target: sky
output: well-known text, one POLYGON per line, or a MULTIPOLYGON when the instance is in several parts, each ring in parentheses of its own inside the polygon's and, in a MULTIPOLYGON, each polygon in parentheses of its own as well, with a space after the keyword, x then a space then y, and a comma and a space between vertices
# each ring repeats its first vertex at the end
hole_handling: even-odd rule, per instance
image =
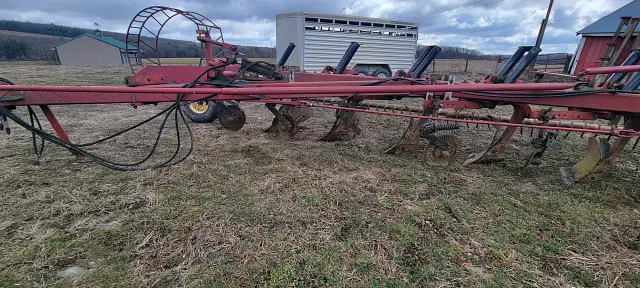
MULTIPOLYGON (((420 1, 384 0, 268 0, 264 1, 238 0, 231 1, 209 0, 56 0, 0 0, 0 19, 5 19, 55 24, 83 28, 95 28, 97 22, 102 30, 126 33, 131 19, 141 10, 150 6, 166 6, 200 13, 221 27, 225 42, 239 45, 274 46, 276 35, 275 14, 301 11, 309 12, 343 14, 420 22, 420 32, 418 42, 426 45, 459 46, 491 54, 512 54, 519 45, 534 45, 540 24, 545 15, 548 4, 547 0, 427 0, 420 1)), ((573 54, 579 39, 574 32, 632 1, 627 0, 555 0, 542 45, 543 53, 568 52, 573 54)), ((195 40, 195 25, 183 18, 175 17, 162 30, 161 37, 184 40, 195 40)))

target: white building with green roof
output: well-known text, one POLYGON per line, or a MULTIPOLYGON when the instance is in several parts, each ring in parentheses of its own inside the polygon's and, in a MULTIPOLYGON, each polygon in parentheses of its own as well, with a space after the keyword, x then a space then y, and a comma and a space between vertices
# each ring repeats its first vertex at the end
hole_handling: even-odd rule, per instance
MULTIPOLYGON (((94 33, 87 33, 68 40, 50 48, 50 50, 54 50, 56 53, 61 65, 74 66, 111 66, 124 65, 127 58, 127 50, 126 43, 110 37, 103 36, 101 30, 95 30, 94 33)), ((137 53, 136 48, 129 45, 129 53, 137 53)))

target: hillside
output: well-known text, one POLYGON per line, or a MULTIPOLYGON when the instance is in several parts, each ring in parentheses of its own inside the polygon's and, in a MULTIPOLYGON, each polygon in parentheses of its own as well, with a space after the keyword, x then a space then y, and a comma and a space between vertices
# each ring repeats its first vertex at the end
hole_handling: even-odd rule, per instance
MULTIPOLYGON (((9 20, 0 20, 0 61, 9 60, 26 60, 49 61, 55 58, 53 53, 49 48, 63 41, 92 31, 93 30, 50 24, 34 23, 9 20)), ((158 43, 158 56, 162 58, 186 58, 199 57, 200 44, 196 42, 161 38, 158 43)), ((255 58, 275 58, 275 49, 267 47, 239 46, 239 51, 248 57, 255 58)), ((103 35, 124 41, 127 35, 125 34, 107 31, 103 31, 103 35)), ((147 55, 142 55, 149 57, 153 56, 147 50, 147 55)), ((148 37, 147 41, 152 42, 148 37)))

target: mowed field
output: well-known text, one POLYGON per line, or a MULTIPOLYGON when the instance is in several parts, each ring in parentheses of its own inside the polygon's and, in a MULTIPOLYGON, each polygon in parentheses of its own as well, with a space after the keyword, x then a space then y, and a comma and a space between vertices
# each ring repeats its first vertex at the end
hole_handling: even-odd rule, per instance
MULTIPOLYGON (((565 186, 560 179, 558 169, 578 161, 586 148, 586 139, 575 133, 558 140, 545 156, 544 165, 522 168, 531 150, 529 132, 517 133, 509 144, 507 160, 500 164, 459 166, 469 153, 481 151, 490 141, 495 128, 466 126, 457 132, 463 145, 450 167, 431 160, 427 150, 405 155, 380 154, 400 137, 409 121, 398 117, 366 116, 361 126, 363 133, 353 141, 329 143, 316 141, 332 126, 334 111, 319 110, 305 123, 296 140, 279 140, 263 132, 273 118, 262 105, 242 103, 248 119, 245 128, 235 132, 222 129, 218 123, 189 125, 193 129, 194 153, 184 162, 167 168, 134 172, 116 172, 90 161, 77 159, 64 149, 49 144, 39 165, 34 165, 30 135, 12 122, 12 134, 0 137, 0 287, 640 287, 640 181, 638 173, 639 153, 628 148, 614 167, 614 173, 603 182, 565 186), (59 279, 55 273, 74 266, 90 269, 81 278, 59 279)), ((52 107, 74 142, 87 142, 103 137, 150 117, 168 104, 135 108, 125 105, 81 105, 52 107)), ((78 68, 30 65, 0 65, 0 75, 19 84, 82 85, 122 85, 129 68, 78 68)), ((99 154, 122 162, 144 158, 160 124, 158 120, 93 149, 99 154)), ((165 133, 158 155, 170 155, 176 139, 165 133)), ((29 118, 23 107, 17 110, 18 116, 29 118)), ((494 113, 509 113, 507 108, 494 113)))

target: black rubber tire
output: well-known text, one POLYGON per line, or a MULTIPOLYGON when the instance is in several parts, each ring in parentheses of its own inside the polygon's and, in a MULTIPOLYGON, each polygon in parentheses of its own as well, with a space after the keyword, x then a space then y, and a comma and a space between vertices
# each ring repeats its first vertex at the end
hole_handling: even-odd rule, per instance
POLYGON ((377 69, 371 76, 382 78, 389 78, 391 75, 389 71, 385 69, 377 69), (384 77, 383 77, 379 75, 384 75, 384 77))
POLYGON ((192 110, 189 106, 190 103, 188 102, 183 103, 181 106, 182 111, 191 121, 199 123, 210 123, 215 121, 218 117, 218 110, 215 101, 209 101, 208 104, 209 105, 207 111, 203 113, 197 113, 192 110))
POLYGON ((369 74, 367 70, 365 69, 356 69, 355 72, 357 75, 362 76, 369 76, 369 74))

